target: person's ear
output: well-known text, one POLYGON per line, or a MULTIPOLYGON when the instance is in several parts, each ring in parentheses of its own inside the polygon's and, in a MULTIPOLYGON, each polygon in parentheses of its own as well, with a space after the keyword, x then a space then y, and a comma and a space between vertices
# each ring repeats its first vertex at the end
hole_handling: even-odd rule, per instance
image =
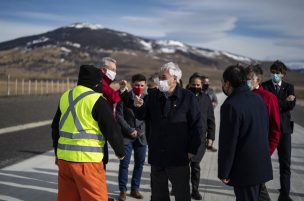
POLYGON ((107 71, 108 70, 104 67, 101 68, 102 73, 104 73, 104 75, 107 71))

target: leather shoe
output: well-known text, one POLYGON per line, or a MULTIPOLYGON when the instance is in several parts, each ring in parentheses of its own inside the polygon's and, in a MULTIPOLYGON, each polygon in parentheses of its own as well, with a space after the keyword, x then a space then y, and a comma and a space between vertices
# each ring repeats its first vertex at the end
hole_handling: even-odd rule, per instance
POLYGON ((174 196, 175 195, 173 189, 170 191, 170 196, 174 196))
POLYGON ((291 196, 286 196, 282 194, 280 194, 278 200, 279 201, 294 201, 289 197, 291 196))
POLYGON ((137 199, 143 199, 144 198, 142 194, 137 190, 131 190, 131 194, 130 192, 131 197, 133 197, 137 199))
POLYGON ((126 192, 120 192, 120 194, 118 198, 118 201, 126 201, 126 192))
POLYGON ((202 198, 201 194, 197 191, 192 191, 191 196, 194 200, 202 200, 202 198))
POLYGON ((211 151, 212 152, 217 152, 217 149, 212 146, 207 146, 207 150, 211 151))

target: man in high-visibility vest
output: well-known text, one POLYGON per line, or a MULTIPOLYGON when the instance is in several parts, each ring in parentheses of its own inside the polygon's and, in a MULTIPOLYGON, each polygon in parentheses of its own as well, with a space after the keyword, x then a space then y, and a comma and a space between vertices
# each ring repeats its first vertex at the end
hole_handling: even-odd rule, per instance
POLYGON ((107 139, 114 150, 115 154, 119 159, 123 159, 124 155, 124 149, 122 135, 120 130, 115 121, 110 108, 107 102, 101 93, 96 93, 101 90, 101 77, 99 68, 89 65, 84 65, 80 67, 77 86, 72 89, 67 91, 61 96, 58 109, 53 120, 52 129, 53 146, 55 150, 56 160, 59 169, 58 178, 58 201, 65 201, 69 200, 78 201, 108 201, 107 187, 104 167, 102 162, 105 139, 107 139))

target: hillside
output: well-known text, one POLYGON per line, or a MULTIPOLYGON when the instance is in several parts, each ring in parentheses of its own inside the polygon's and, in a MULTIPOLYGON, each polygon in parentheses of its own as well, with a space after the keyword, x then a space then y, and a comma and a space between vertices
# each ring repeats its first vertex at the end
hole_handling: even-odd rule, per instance
MULTIPOLYGON (((72 79, 77 77, 79 66, 83 64, 93 64, 97 66, 102 57, 109 56, 117 59, 119 68, 118 71, 118 79, 129 79, 132 74, 139 72, 149 75, 158 70, 163 63, 171 61, 178 63, 183 71, 183 79, 186 83, 189 76, 196 71, 209 76, 216 87, 220 87, 220 82, 223 69, 232 64, 240 63, 245 65, 257 62, 262 63, 268 73, 269 62, 260 61, 227 52, 212 50, 204 48, 191 46, 182 42, 170 40, 154 40, 140 37, 130 34, 101 27, 100 25, 95 25, 80 23, 76 23, 71 25, 59 28, 42 34, 24 37, 13 40, 0 43, 0 78, 4 78, 8 74, 15 78, 36 79, 64 79, 69 76, 72 79)), ((303 84, 304 77, 303 73, 292 72, 287 76, 296 86, 301 98, 304 91, 303 84)))

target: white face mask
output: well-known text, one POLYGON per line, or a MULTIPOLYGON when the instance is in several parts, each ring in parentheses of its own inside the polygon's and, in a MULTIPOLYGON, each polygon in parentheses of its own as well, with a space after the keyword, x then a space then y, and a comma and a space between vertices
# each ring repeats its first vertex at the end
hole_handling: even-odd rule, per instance
POLYGON ((247 80, 247 84, 251 91, 253 88, 251 80, 247 80))
POLYGON ((160 80, 159 83, 159 90, 162 92, 168 92, 169 90, 168 80, 160 80))
POLYGON ((109 79, 113 81, 114 80, 116 76, 116 72, 115 72, 111 70, 107 69, 106 71, 106 75, 109 79))

